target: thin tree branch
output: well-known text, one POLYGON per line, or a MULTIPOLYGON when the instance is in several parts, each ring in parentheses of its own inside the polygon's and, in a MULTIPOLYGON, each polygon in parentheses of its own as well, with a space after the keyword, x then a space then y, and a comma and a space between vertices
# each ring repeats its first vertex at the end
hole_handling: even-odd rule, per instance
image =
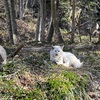
POLYGON ((18 70, 14 73, 8 75, 2 76, 0 76, 0 78, 5 78, 13 76, 19 72, 23 69, 25 69, 23 68, 19 70, 18 70))

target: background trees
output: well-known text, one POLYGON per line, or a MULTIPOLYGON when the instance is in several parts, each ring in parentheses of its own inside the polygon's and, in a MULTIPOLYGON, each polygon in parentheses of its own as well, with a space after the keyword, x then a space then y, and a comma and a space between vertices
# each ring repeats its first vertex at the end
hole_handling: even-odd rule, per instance
MULTIPOLYGON (((23 39, 22 35, 26 36, 27 33, 27 37, 28 41, 29 39, 42 42, 46 41, 50 42, 56 40, 59 42, 62 42, 67 40, 63 37, 65 37, 63 33, 65 32, 68 36, 71 42, 74 42, 75 36, 77 32, 80 36, 80 40, 83 34, 91 36, 90 37, 90 41, 91 39, 92 34, 96 28, 96 24, 97 22, 99 26, 100 16, 100 2, 97 0, 85 0, 83 3, 83 0, 77 0, 79 1, 71 0, 15 0, 4 0, 5 4, 4 5, 6 13, 6 18, 8 30, 9 38, 10 43, 18 44, 19 40, 23 39), (28 32, 30 31, 30 30, 27 25, 33 30, 35 31, 28 32), (19 28, 19 24, 20 24, 22 28, 24 26, 25 29, 19 28), (29 21, 30 23, 31 21, 32 25, 29 25, 29 21), (20 36, 20 38, 19 39, 18 32, 20 36), (24 23, 25 25, 21 24, 24 23), (23 32, 24 30, 24 34, 23 32)), ((100 34, 99 31, 95 34, 100 34)), ((25 38, 24 41, 26 40, 25 38)))
POLYGON ((14 44, 12 43, 17 44, 18 44, 19 39, 18 41, 18 35, 16 22, 15 19, 16 19, 15 15, 16 17, 15 12, 15 5, 14 0, 10 0, 10 2, 9 2, 6 0, 4 0, 5 4, 6 11, 7 19, 7 23, 9 35, 10 43, 14 44))
POLYGON ((10 42, 11 43, 13 44, 13 39, 12 28, 10 16, 10 11, 9 4, 7 0, 3 1, 5 2, 6 13, 6 17, 7 19, 6 18, 8 31, 10 42))

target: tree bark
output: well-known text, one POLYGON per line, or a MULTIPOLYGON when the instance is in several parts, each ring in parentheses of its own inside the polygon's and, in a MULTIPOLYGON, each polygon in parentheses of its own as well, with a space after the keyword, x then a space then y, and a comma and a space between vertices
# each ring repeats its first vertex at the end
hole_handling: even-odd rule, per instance
POLYGON ((100 45, 100 34, 99 32, 98 42, 100 45))
POLYGON ((11 11, 10 15, 11 19, 11 24, 12 28, 13 38, 14 44, 18 44, 18 40, 19 42, 18 37, 17 26, 15 18, 16 18, 15 12, 15 8, 14 4, 15 6, 14 0, 10 0, 10 13, 11 11))
POLYGON ((23 12, 24 6, 23 8, 24 4, 23 6, 23 0, 19 0, 19 16, 20 20, 23 19, 23 12))
POLYGON ((51 17, 49 26, 48 30, 48 34, 47 41, 50 42, 52 41, 53 34, 54 30, 52 17, 51 17))
POLYGON ((13 39, 12 27, 11 22, 10 13, 10 9, 9 5, 8 0, 4 0, 5 5, 6 15, 7 26, 9 38, 9 42, 12 44, 14 44, 13 39))
POLYGON ((71 40, 72 44, 74 41, 75 28, 75 4, 76 0, 73 0, 72 3, 72 27, 71 40))
POLYGON ((36 29, 35 37, 35 41, 38 42, 40 40, 39 37, 39 31, 40 19, 40 11, 38 11, 38 16, 36 29))
POLYGON ((45 7, 45 3, 44 5, 45 0, 39 0, 40 10, 38 12, 38 16, 37 25, 35 37, 35 41, 37 41, 44 42, 45 40, 45 13, 44 9, 45 7))
POLYGON ((56 2, 59 0, 51 0, 52 4, 52 8, 53 6, 52 11, 52 13, 53 23, 55 35, 56 33, 58 37, 58 41, 60 42, 64 42, 62 37, 61 34, 59 27, 59 23, 58 14, 58 4, 60 4, 56 2))
POLYGON ((40 31, 39 29, 40 37, 41 37, 40 40, 42 42, 46 41, 45 40, 45 9, 44 11, 45 7, 45 0, 39 0, 40 8, 40 31))

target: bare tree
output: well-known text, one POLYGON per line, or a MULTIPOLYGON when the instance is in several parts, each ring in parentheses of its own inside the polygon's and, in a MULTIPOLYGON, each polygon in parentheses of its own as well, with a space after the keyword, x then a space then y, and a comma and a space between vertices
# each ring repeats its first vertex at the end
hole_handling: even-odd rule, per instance
POLYGON ((6 15, 7 27, 8 27, 7 30, 8 28, 9 40, 12 45, 14 43, 13 40, 12 28, 10 16, 10 9, 9 5, 8 0, 4 0, 5 5, 6 15))
POLYGON ((47 41, 50 42, 52 41, 53 34, 54 30, 52 17, 51 17, 49 25, 48 32, 47 41))
POLYGON ((23 0, 19 0, 19 16, 20 20, 24 18, 23 17, 24 5, 23 6, 24 2, 23 0))
POLYGON ((17 25, 15 19, 16 18, 15 11, 15 7, 14 9, 15 5, 14 0, 10 0, 10 2, 7 1, 9 0, 4 0, 5 4, 6 11, 7 19, 8 32, 9 34, 10 43, 14 44, 18 44, 18 38, 17 25))
POLYGON ((58 8, 59 4, 59 0, 54 0, 54 20, 53 21, 55 34, 57 34, 58 38, 59 43, 60 42, 63 42, 63 40, 59 27, 59 19, 58 15, 59 17, 58 8))
POLYGON ((71 40, 72 44, 74 41, 75 28, 75 7, 76 5, 75 4, 76 0, 72 0, 72 27, 71 40))
POLYGON ((40 8, 41 20, 41 41, 44 42, 45 40, 45 20, 46 16, 45 18, 46 10, 46 0, 40 0, 40 8))
POLYGON ((41 42, 45 41, 45 9, 44 11, 45 7, 45 0, 39 0, 40 10, 38 12, 38 18, 36 31, 35 40, 37 41, 41 41, 41 42))
POLYGON ((37 23, 35 36, 35 40, 36 42, 40 41, 40 36, 39 31, 40 19, 40 11, 38 11, 38 16, 37 23))
POLYGON ((13 38, 14 44, 18 44, 19 40, 18 37, 17 26, 15 18, 16 18, 15 11, 15 5, 14 0, 10 0, 10 13, 11 11, 10 15, 11 19, 11 24, 12 28, 13 38))
POLYGON ((58 36, 58 40, 59 42, 63 42, 63 37, 62 39, 61 33, 59 27, 59 21, 58 14, 59 16, 58 10, 59 0, 51 0, 51 19, 49 28, 48 33, 47 41, 51 42, 53 34, 54 33, 58 36), (51 34, 51 32, 52 32, 52 33, 51 34))

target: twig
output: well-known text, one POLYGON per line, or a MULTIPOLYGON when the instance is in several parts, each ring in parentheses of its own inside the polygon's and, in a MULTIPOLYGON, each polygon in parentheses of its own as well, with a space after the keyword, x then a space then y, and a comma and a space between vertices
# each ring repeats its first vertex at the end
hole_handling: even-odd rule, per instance
MULTIPOLYGON (((76 25, 75 30, 79 27, 83 26, 83 25, 88 23, 89 22, 91 21, 87 21, 79 25, 76 25)), ((67 32, 69 33, 73 32, 71 31, 67 32)))
POLYGON ((24 68, 21 69, 16 71, 15 73, 3 76, 0 76, 0 78, 5 78, 10 77, 16 74, 22 70, 24 68))
POLYGON ((78 26, 75 27, 77 28, 84 25, 85 24, 86 24, 91 21, 87 21, 83 23, 78 26))

